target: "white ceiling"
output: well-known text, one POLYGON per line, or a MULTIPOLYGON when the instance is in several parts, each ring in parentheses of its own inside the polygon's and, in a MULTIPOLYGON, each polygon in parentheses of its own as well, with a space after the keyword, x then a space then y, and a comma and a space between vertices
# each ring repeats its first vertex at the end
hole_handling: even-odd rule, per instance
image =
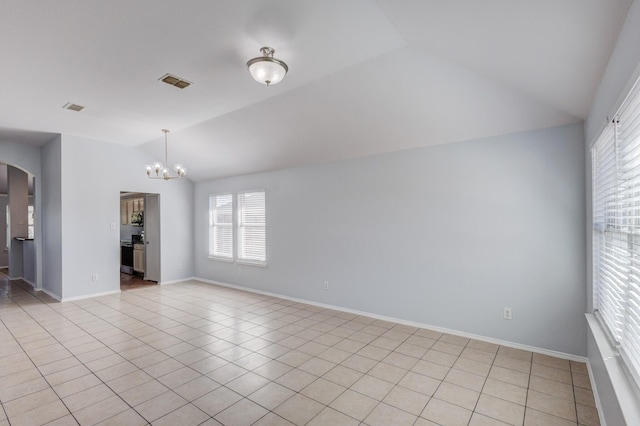
POLYGON ((0 139, 42 145, 57 132, 141 147, 154 158, 163 159, 162 128, 169 128, 169 161, 179 160, 189 168, 189 178, 195 181, 302 165, 567 124, 584 120, 628 9, 632 0, 378 0, 270 1, 184 0, 178 3, 161 0, 55 0, 0 0, 0 139), (265 45, 273 47, 291 69, 281 84, 269 88, 252 81, 244 65, 265 45), (157 81, 168 72, 195 83, 183 91, 157 81), (67 101, 87 106, 79 113, 61 109, 67 101))

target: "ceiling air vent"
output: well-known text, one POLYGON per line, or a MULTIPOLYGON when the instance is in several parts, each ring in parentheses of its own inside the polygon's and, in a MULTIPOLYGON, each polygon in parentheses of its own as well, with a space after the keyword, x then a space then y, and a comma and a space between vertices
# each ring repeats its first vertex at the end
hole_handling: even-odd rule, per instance
POLYGON ((170 74, 165 74, 164 76, 159 79, 161 81, 178 88, 183 89, 190 86, 192 83, 188 81, 172 75, 170 74))
POLYGON ((80 105, 69 102, 62 107, 65 109, 66 109, 78 112, 84 109, 85 107, 80 105))

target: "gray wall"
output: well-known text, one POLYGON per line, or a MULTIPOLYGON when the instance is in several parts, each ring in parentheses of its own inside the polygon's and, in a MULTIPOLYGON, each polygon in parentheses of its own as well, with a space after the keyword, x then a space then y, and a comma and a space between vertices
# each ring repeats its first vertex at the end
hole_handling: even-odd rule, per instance
POLYGON ((51 294, 61 297, 62 293, 62 212, 61 208, 62 198, 62 139, 60 135, 41 148, 42 162, 42 186, 38 186, 38 193, 42 193, 43 205, 43 233, 36 232, 36 240, 42 235, 42 241, 44 257, 43 262, 43 270, 45 278, 43 282, 43 288, 51 294))
POLYGON ((432 325, 575 355, 586 355, 585 290, 584 134, 581 124, 499 137, 444 145, 320 165, 197 183, 195 187, 195 244, 197 277, 432 325), (208 258, 208 195, 215 192, 266 189, 268 268, 253 267, 215 261, 208 258), (502 320, 503 307, 513 308, 513 321, 502 320), (323 291, 323 281, 330 281, 330 291, 323 291))
POLYGON ((64 284, 59 295, 66 299, 86 296, 119 290, 120 250, 120 191, 160 194, 161 238, 161 281, 166 282, 193 277, 193 225, 192 221, 193 185, 189 180, 169 181, 148 179, 144 170, 144 165, 154 161, 139 149, 118 144, 67 135, 63 135, 61 147, 62 180, 61 207, 62 275, 64 284), (92 281, 92 274, 98 274, 98 281, 92 281))
MULTIPOLYGON (((596 94, 585 125, 586 141, 586 176, 587 254, 587 280, 588 312, 593 310, 593 294, 591 230, 592 217, 591 194, 591 174, 590 148, 602 131, 607 122, 615 113, 629 90, 640 74, 640 6, 640 2, 634 1, 630 8, 626 20, 596 94)), ((623 416, 620 406, 613 391, 613 385, 606 368, 601 351, 598 347, 598 342, 590 328, 588 334, 588 356, 596 391, 599 396, 602 407, 602 412, 605 416, 607 424, 613 425, 624 424, 621 420, 623 416)), ((632 389, 636 385, 628 384, 632 389)), ((615 392, 621 391, 619 386, 615 392)), ((637 399, 635 405, 640 403, 637 399)))

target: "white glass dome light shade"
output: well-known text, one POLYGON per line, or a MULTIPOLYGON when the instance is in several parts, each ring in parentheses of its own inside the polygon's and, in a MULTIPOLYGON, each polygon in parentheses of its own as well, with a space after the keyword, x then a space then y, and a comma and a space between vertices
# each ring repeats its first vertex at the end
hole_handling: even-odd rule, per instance
POLYGON ((275 50, 267 46, 260 49, 264 56, 253 58, 247 62, 247 67, 249 72, 254 80, 260 83, 268 86, 278 84, 284 77, 288 71, 288 66, 284 62, 273 57, 275 50))

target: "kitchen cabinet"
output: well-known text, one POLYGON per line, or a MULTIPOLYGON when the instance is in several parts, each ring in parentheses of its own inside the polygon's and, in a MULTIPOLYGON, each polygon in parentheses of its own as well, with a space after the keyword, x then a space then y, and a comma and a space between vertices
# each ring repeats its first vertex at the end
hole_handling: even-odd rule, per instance
MULTIPOLYGON (((142 226, 142 224, 137 222, 136 218, 137 220, 139 214, 144 212, 144 198, 141 197, 137 198, 129 198, 121 200, 121 225, 133 225, 142 226)), ((140 214, 140 219, 142 216, 140 214)))
POLYGON ((133 268, 134 272, 144 273, 145 268, 144 267, 145 261, 144 248, 144 244, 134 244, 133 249, 133 268))

